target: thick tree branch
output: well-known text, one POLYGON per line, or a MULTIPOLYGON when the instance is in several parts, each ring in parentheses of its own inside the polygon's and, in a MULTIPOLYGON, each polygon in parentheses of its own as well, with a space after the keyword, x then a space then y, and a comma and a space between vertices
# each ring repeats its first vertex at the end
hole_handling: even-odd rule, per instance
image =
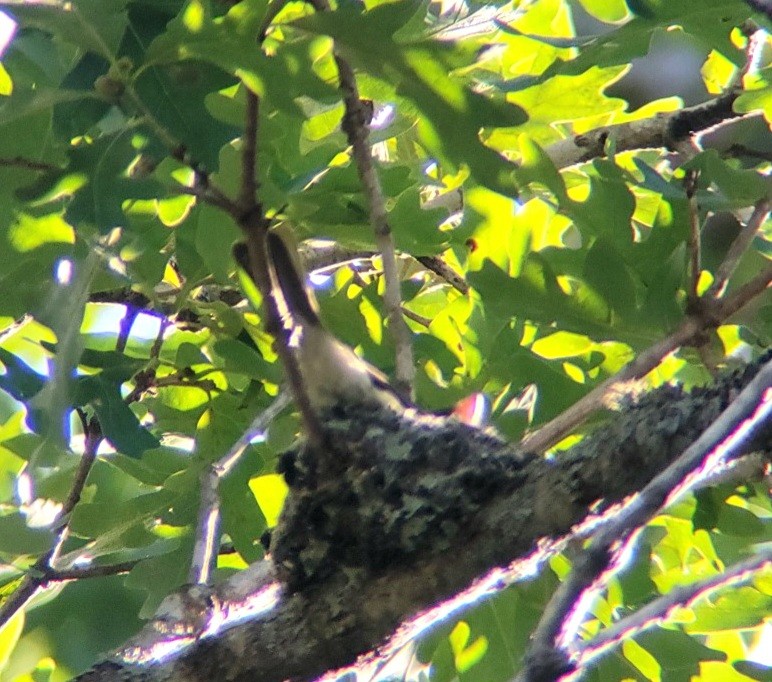
POLYGON ((695 134, 713 127, 718 124, 739 117, 732 108, 734 102, 741 93, 739 89, 730 89, 726 94, 702 104, 682 109, 675 112, 658 114, 651 118, 632 121, 627 123, 605 126, 561 140, 547 147, 545 151, 558 169, 589 161, 606 155, 606 143, 613 139, 615 151, 619 152, 650 148, 668 148, 672 149, 695 134))
MULTIPOLYGON (((539 538, 567 533, 602 496, 608 506, 639 490, 682 453, 682 443, 695 441, 717 418, 758 370, 747 368, 691 395, 669 385, 655 390, 554 462, 524 457, 501 442, 466 427, 434 418, 405 418, 359 409, 333 415, 325 422, 338 443, 359 453, 351 469, 318 490, 325 498, 313 519, 342 522, 341 528, 327 527, 328 534, 297 539, 308 551, 276 561, 280 574, 287 574, 286 560, 316 571, 314 582, 294 582, 296 591, 285 595, 272 611, 199 644, 180 657, 158 665, 134 667, 125 663, 105 663, 79 679, 86 680, 170 680, 184 674, 188 680, 209 680, 228 671, 229 679, 268 681, 290 678, 312 679, 326 670, 351 663, 357 656, 375 646, 405 618, 461 590, 486 571, 529 553, 539 538), (356 546, 329 544, 338 532, 357 534, 359 507, 350 505, 352 490, 378 491, 367 483, 380 474, 392 500, 386 504, 395 535, 383 524, 372 529, 383 536, 384 554, 358 553, 356 546), (401 508, 392 502, 403 498, 425 506, 423 515, 405 511, 413 521, 424 519, 409 537, 409 545, 402 544, 401 508), (447 550, 460 540, 454 533, 462 533, 465 552, 447 550), (234 651, 249 652, 249 656, 233 656, 234 651), (335 515, 337 505, 349 512, 335 515)), ((734 453, 759 449, 772 458, 772 425, 765 423, 763 434, 734 453)), ((365 516, 379 503, 375 496, 363 498, 365 516)), ((218 588, 218 602, 228 600, 228 586, 218 588)), ((297 504, 303 505, 309 493, 300 489, 297 504)), ((296 473, 302 477, 302 457, 296 473)), ((770 382, 766 375, 756 383, 770 382)))

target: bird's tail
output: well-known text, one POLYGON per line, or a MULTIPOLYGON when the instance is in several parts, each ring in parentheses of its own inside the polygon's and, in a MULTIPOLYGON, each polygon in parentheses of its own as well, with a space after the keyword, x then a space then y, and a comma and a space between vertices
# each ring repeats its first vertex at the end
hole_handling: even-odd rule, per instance
POLYGON ((276 300, 282 316, 288 319, 294 324, 320 326, 319 310, 315 295, 308 284, 296 249, 288 245, 286 241, 289 237, 272 230, 267 233, 267 244, 276 300))

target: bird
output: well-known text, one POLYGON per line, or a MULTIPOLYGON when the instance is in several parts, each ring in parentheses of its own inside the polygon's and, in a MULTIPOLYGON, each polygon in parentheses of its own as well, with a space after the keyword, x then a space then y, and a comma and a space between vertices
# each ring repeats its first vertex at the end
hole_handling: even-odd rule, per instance
MULTIPOLYGON (((353 349, 341 341, 325 327, 320 317, 318 301, 309 284, 296 247, 290 235, 274 228, 266 233, 266 244, 272 287, 271 291, 288 337, 288 344, 293 351, 310 405, 318 414, 342 404, 362 405, 402 412, 409 407, 396 392, 382 372, 355 353, 353 349)), ((241 257, 237 252, 237 261, 247 255, 242 247, 241 257)))

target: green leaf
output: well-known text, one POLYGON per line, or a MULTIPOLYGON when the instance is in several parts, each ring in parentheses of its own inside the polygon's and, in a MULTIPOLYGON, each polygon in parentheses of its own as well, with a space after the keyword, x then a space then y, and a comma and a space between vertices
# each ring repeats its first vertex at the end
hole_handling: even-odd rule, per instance
POLYGON ((29 3, 24 0, 4 0, 0 3, 22 26, 37 28, 75 46, 95 53, 107 59, 114 57, 127 25, 127 16, 124 8, 129 0, 75 0, 65 3, 29 3))
POLYGON ((54 539, 53 533, 47 528, 32 528, 28 526, 25 517, 17 512, 0 516, 0 551, 9 556, 30 555, 42 554, 52 546, 54 539))
POLYGON ((528 113, 528 122, 518 129, 522 132, 526 132, 539 143, 556 141, 557 137, 553 127, 556 122, 572 122, 584 119, 608 115, 623 111, 626 105, 622 99, 603 96, 603 91, 619 80, 628 71, 627 67, 612 67, 604 68, 592 67, 579 75, 573 76, 558 75, 537 85, 510 94, 508 98, 528 113))
POLYGON ((69 151, 69 163, 65 169, 46 174, 36 185, 25 190, 23 197, 28 200, 51 201, 65 195, 73 195, 65 214, 66 220, 75 225, 83 221, 97 227, 103 235, 126 222, 123 206, 125 201, 154 198, 159 195, 160 185, 156 180, 132 177, 129 167, 137 160, 144 142, 140 139, 134 139, 126 132, 102 136, 91 142, 83 140, 69 151))
POLYGON ((37 373, 19 357, 3 348, 0 348, 0 360, 5 367, 5 373, 0 376, 0 386, 18 400, 26 401, 38 394, 48 380, 46 376, 37 373))
POLYGON ((126 587, 143 591, 145 595, 145 601, 138 615, 142 618, 151 618, 154 614, 164 597, 173 590, 186 582, 193 541, 192 537, 188 537, 176 547, 175 551, 142 561, 133 568, 126 580, 126 587))
POLYGON ((249 479, 257 473, 267 469, 257 456, 254 447, 250 447, 242 455, 237 465, 221 482, 219 489, 222 502, 222 530, 229 535, 235 548, 246 562, 251 563, 262 558, 264 554, 260 539, 267 526, 265 517, 249 486, 249 479))
POLYGON ((657 627, 641 633, 637 638, 638 643, 654 657, 662 669, 663 679, 667 680, 688 682, 694 676, 699 674, 701 661, 722 661, 726 659, 725 654, 700 644, 697 640, 677 630, 667 630, 657 627))
POLYGON ((636 291, 633 279, 621 255, 616 249, 610 240, 601 238, 595 242, 589 251, 586 258, 583 273, 587 283, 595 289, 614 312, 624 318, 633 315, 637 309, 636 291))
POLYGON ((694 612, 695 620, 685 625, 687 632, 697 634, 747 629, 757 626, 763 622, 772 609, 772 595, 766 595, 749 586, 741 587, 730 590, 725 590, 724 594, 701 600, 692 607, 694 612))
POLYGON ((225 371, 238 372, 257 380, 262 380, 275 373, 270 366, 257 351, 241 342, 233 339, 221 339, 216 341, 212 349, 217 359, 222 362, 222 366, 225 371))
POLYGON ((500 317, 521 317, 547 324, 558 321, 564 329, 581 333, 601 333, 607 329, 605 324, 608 319, 608 309, 605 303, 577 283, 577 290, 569 294, 564 293, 557 281, 554 273, 543 256, 533 253, 528 256, 521 275, 511 279, 490 262, 486 262, 481 270, 469 274, 469 282, 481 295, 489 312, 500 317))
POLYGON ((77 405, 91 404, 98 417, 102 432, 118 451, 133 457, 137 457, 147 450, 158 447, 159 441, 140 425, 138 418, 125 402, 120 393, 120 385, 113 379, 101 375, 80 377, 76 381, 77 405))
MULTIPOLYGON (((76 671, 85 670, 106 651, 113 650, 139 630, 142 624, 137 615, 141 602, 140 596, 134 591, 125 589, 125 576, 109 576, 92 580, 69 582, 57 593, 55 598, 26 609, 26 627, 20 643, 10 662, 11 668, 28 670, 31 666, 30 654, 41 658, 49 658, 49 665, 54 661, 57 675, 65 668, 71 675, 76 671), (73 631, 77 632, 77 645, 73 646, 73 631), (103 618, 106 612, 112 613, 114 618, 103 618)), ((42 682, 42 670, 31 673, 28 679, 42 682)))
POLYGON ((701 171, 701 183, 708 182, 712 183, 718 190, 718 195, 698 193, 698 197, 702 207, 716 210, 724 208, 747 206, 756 202, 772 193, 772 183, 761 175, 754 171, 735 168, 719 156, 717 150, 706 150, 684 165, 684 169, 697 169, 701 171))

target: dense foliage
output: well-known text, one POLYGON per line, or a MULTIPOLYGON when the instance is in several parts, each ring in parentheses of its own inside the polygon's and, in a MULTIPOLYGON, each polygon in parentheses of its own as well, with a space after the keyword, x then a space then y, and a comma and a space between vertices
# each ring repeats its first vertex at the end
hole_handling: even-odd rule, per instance
MULTIPOLYGON (((0 679, 66 680, 137 631, 166 595, 186 581, 195 534, 201 472, 228 450, 279 393, 283 371, 259 312, 243 302, 230 249, 241 235, 236 216, 217 203, 220 195, 236 199, 242 185, 246 88, 258 95, 257 194, 265 212, 291 224, 300 238, 334 239, 347 254, 374 250, 367 205, 341 124, 343 110, 332 46, 354 67, 361 97, 373 101, 372 141, 400 264, 402 298, 415 352, 417 404, 428 410, 446 409, 472 391, 488 395, 494 427, 512 442, 553 418, 697 313, 701 297, 730 297, 769 269, 772 230, 762 203, 769 195, 772 44, 763 29, 770 23, 742 0, 536 0, 445 9, 415 0, 342 2, 326 13, 301 2, 177 0, 55 0, 0 3, 19 26, 0 63, 0 497, 0 579, 7 598, 56 551, 58 571, 84 569, 82 580, 51 580, 0 629, 0 679), (733 95, 710 123, 748 112, 702 151, 692 144, 699 121, 668 129, 673 145, 622 143, 622 130, 671 116, 684 105, 677 96, 648 99, 634 109, 622 93, 631 64, 655 43, 683 38, 700 61, 705 101, 733 95), (569 165, 559 162, 555 143, 611 124, 630 124, 603 138, 600 153, 569 165), (720 292, 710 288, 755 205, 763 217, 720 292), (78 500, 68 500, 82 456, 99 452, 78 500), (469 285, 455 287, 428 266, 443 261, 469 285), (116 567, 116 575, 89 577, 92 567, 116 567), (56 514, 67 510, 65 535, 56 514)), ((772 537, 772 507, 764 481, 732 482, 687 495, 644 529, 636 556, 592 606, 588 634, 675 586, 718 573, 772 537)), ((598 679, 771 679, 747 660, 772 609, 770 572, 679 611, 664 625, 623 642, 589 676, 598 679)), ((560 555, 536 577, 515 585, 425 640, 415 655, 433 663, 434 679, 506 680, 517 670, 528 633, 571 557, 560 555)), ((221 485, 223 543, 215 580, 263 557, 260 536, 275 522, 286 488, 275 470, 278 455, 299 435, 300 419, 290 407, 277 416, 221 485)), ((715 370, 758 357, 772 340, 772 305, 763 285, 743 305, 658 361, 636 391, 673 381, 689 387, 710 382, 715 370)), ((381 261, 377 258, 329 268, 319 295, 328 328, 389 374, 395 346, 381 310, 381 261)), ((581 438, 580 426, 560 447, 581 438)))

